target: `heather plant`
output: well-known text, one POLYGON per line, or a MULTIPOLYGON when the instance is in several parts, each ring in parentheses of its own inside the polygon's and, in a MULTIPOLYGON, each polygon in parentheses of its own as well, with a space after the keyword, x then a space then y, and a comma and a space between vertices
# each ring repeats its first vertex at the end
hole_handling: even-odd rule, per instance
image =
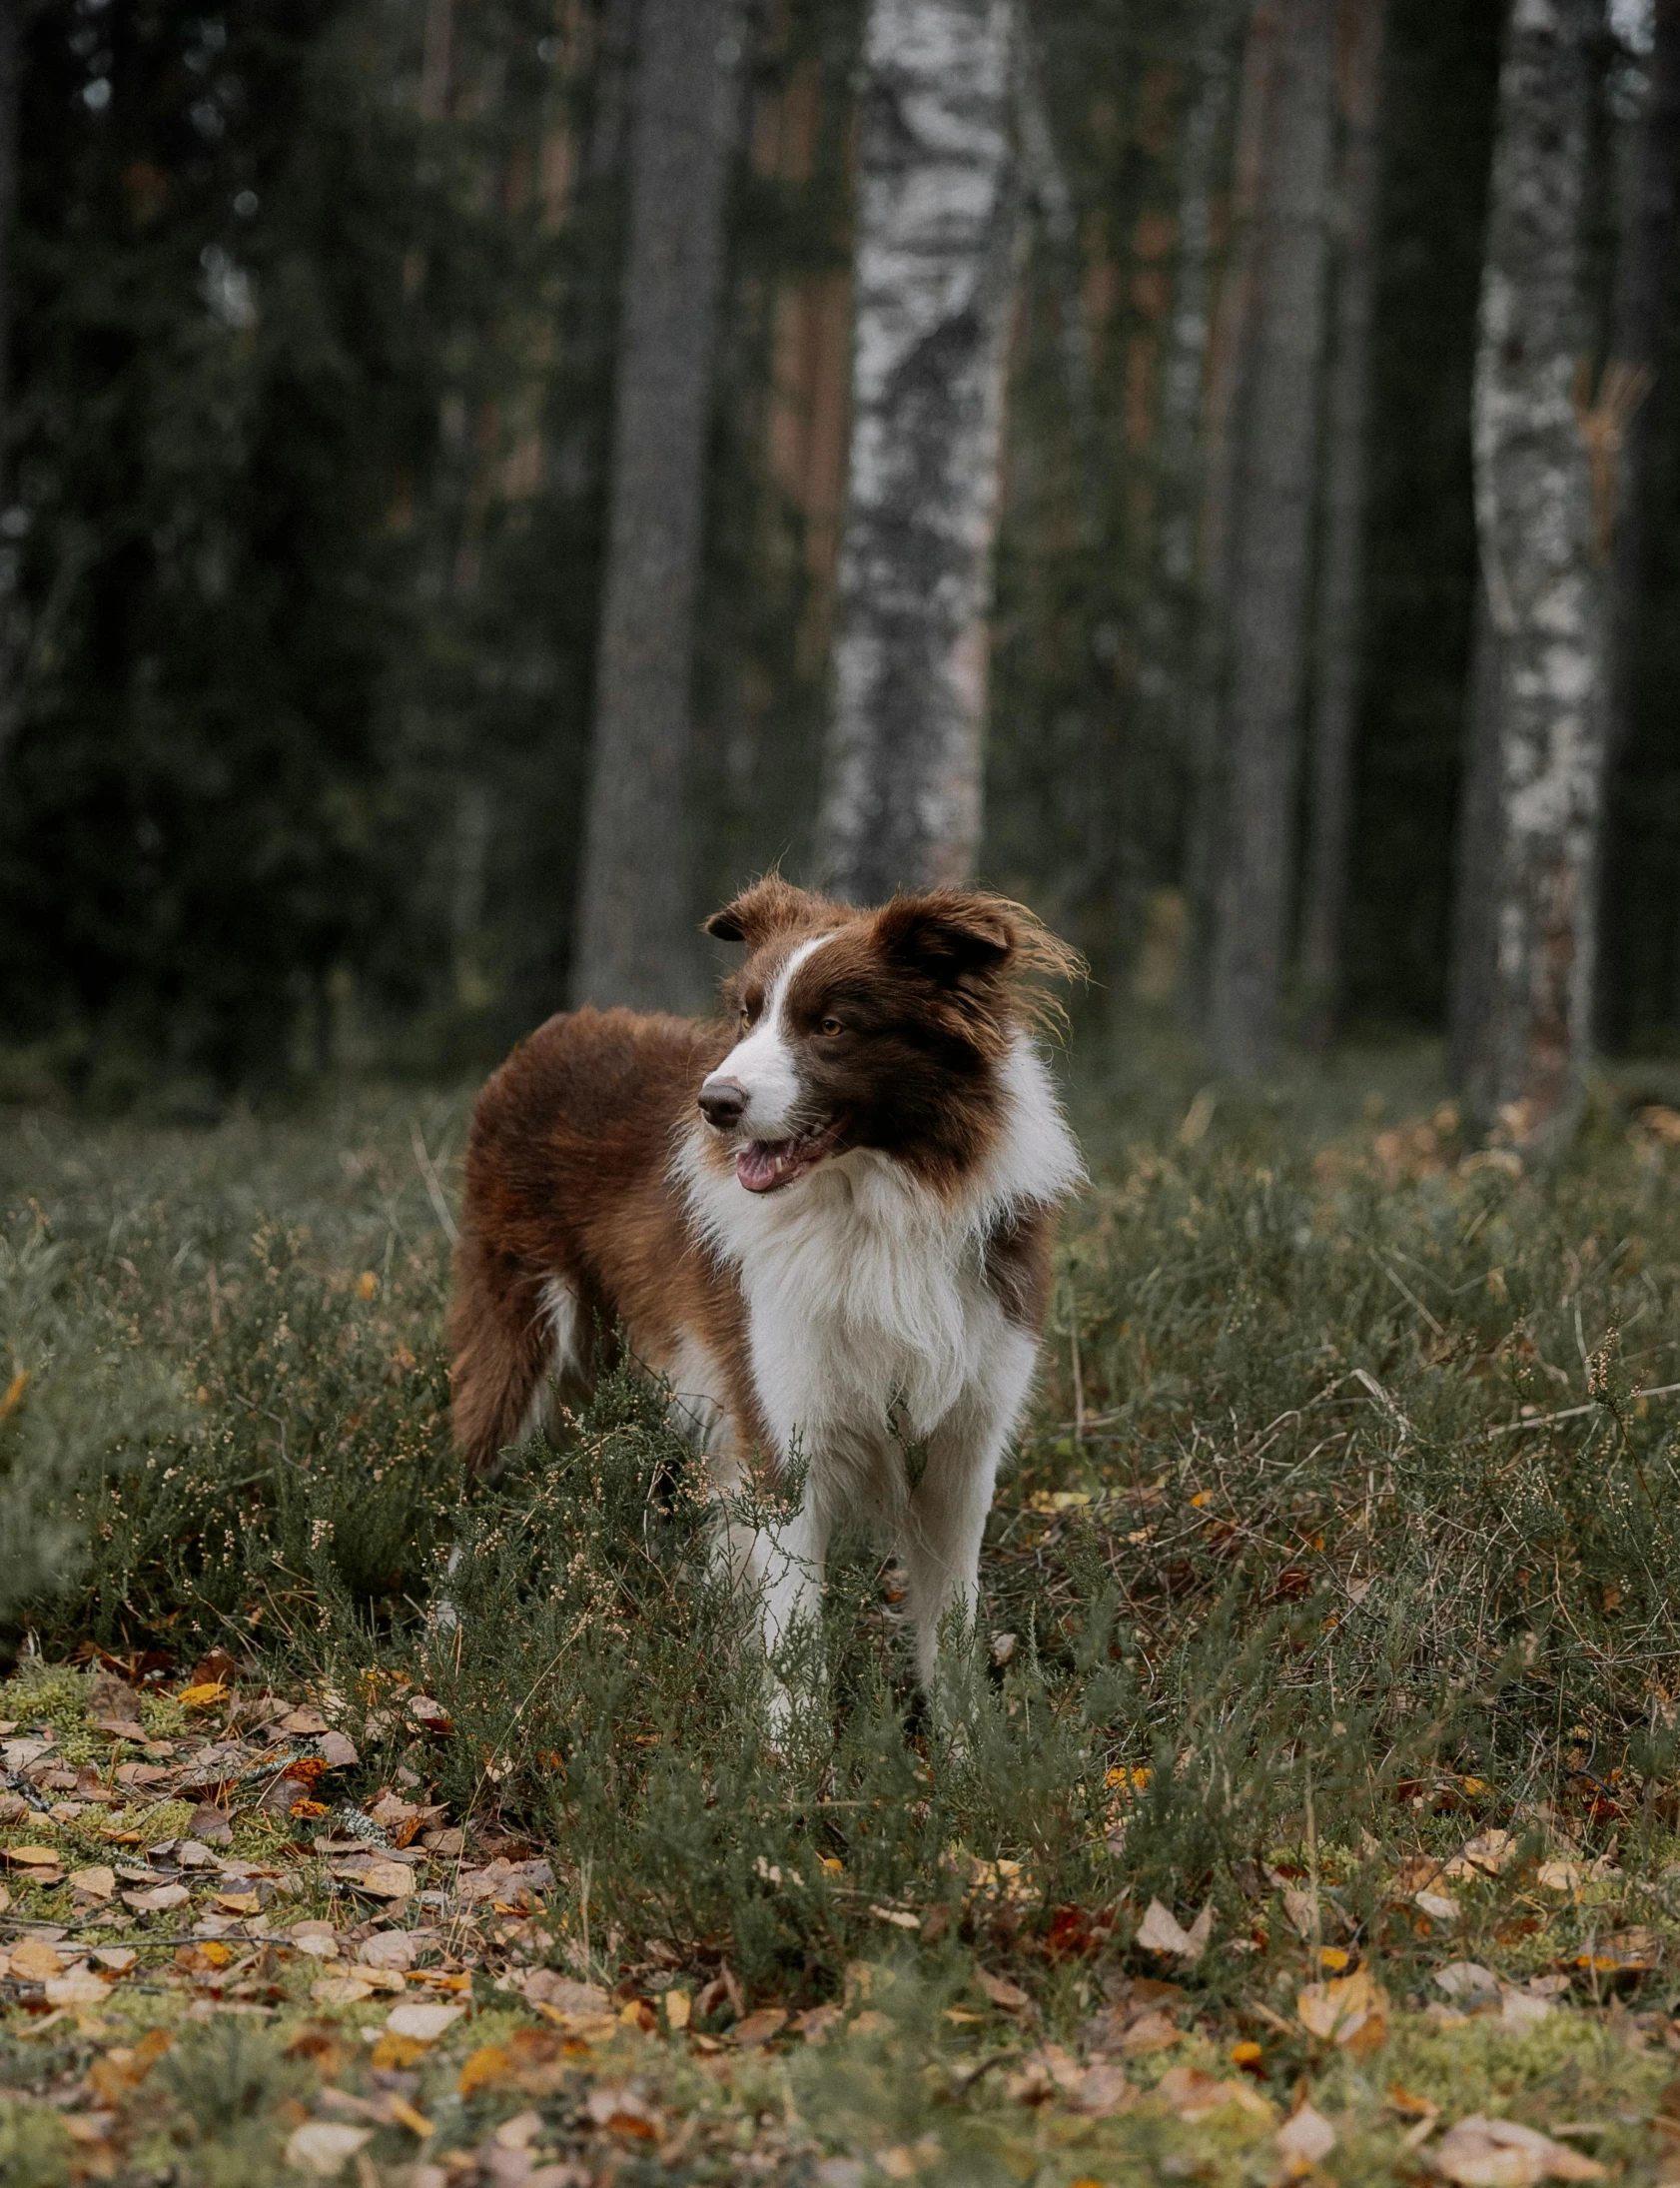
MULTIPOLYGON (((948 1686, 932 1710, 918 1702, 879 1550, 859 1541, 838 1560, 806 1671, 819 1694, 772 1746, 761 1707, 763 1668, 710 1549, 718 1517, 668 1394, 626 1360, 553 1439, 514 1451, 496 1482, 464 1482, 447 1448, 441 1332, 448 1248, 431 1190, 450 1170, 417 1162, 404 1106, 366 1100, 331 1132, 239 1124, 210 1139, 154 1141, 112 1253, 111 1178, 27 1165, 65 1328, 6 1424, 14 1440, 70 1380, 91 1332, 116 1329, 170 1405, 136 1427, 109 1379, 76 1386, 91 1470, 49 1512, 59 1549, 31 1583, 30 1618, 49 1656, 84 1641, 194 1652, 214 1644, 344 1701, 370 1786, 407 1767, 452 1806, 548 1849, 556 1868, 555 1957, 601 1977, 650 1948, 725 1959, 750 1991, 810 2002, 840 1993, 848 1966, 895 1952, 932 1996, 980 1958, 1033 1971, 1053 2009, 1077 2013, 1101 1969, 1125 1963, 1150 1900, 1241 1937, 1278 1864, 1322 1886, 1331 1923, 1404 1971, 1436 1950, 1384 1882, 1399 1853, 1442 1857, 1489 1824, 1660 1867, 1674 1827, 1675 1344, 1680 1178, 1660 1128, 1604 1108, 1577 1160, 1535 1177, 1502 1149, 1466 1150, 1445 1114, 1384 1131, 1342 1115, 1308 1136, 1261 1108, 1115 1146, 1068 1234, 1039 1401, 989 1530, 981 1630, 947 1637, 948 1686)), ((1535 1966, 1600 1917, 1562 1906, 1533 1945, 1508 1935, 1506 1963, 1535 1966)), ((1209 2003, 1236 1998, 1258 1974, 1228 1953, 1197 1971, 1209 2003)))

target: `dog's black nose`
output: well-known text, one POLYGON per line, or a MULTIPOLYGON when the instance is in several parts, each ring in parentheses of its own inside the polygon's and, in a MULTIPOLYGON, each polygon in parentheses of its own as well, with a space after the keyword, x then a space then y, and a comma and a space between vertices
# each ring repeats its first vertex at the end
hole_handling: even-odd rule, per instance
POLYGON ((699 1105, 708 1123, 718 1130, 728 1130, 740 1122, 748 1103, 747 1090, 733 1079, 709 1079, 703 1084, 698 1097, 699 1105))

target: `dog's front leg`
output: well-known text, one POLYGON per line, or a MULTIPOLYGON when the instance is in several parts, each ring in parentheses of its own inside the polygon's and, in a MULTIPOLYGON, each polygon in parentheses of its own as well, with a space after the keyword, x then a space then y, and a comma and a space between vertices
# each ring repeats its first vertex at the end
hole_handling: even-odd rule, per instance
POLYGON ((971 1628, 979 1609, 979 1558, 1000 1462, 1025 1404, 1035 1360, 1032 1346, 1020 1340, 1002 1343, 993 1359, 988 1385, 971 1391, 928 1440, 925 1470, 909 1499, 902 1552, 908 1575, 906 1608, 913 1626, 918 1679, 924 1693, 934 1699, 940 1627, 951 1614, 971 1628))
POLYGON ((793 1512, 774 1516, 751 1503, 744 1467, 718 1467, 728 1515, 720 1543, 734 1587, 748 1596, 768 1675, 767 1705, 773 1737, 783 1738, 793 1721, 799 1700, 821 1690, 819 1632, 821 1592, 831 1525, 830 1517, 806 1481, 793 1512))

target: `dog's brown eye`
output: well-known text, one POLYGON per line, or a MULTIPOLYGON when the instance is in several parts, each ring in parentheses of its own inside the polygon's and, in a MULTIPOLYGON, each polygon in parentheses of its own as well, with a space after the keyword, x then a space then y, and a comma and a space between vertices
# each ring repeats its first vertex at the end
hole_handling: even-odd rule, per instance
POLYGON ((843 1032, 844 1028, 841 1021, 832 1016, 827 1016, 820 1022, 819 1031, 823 1036, 834 1036, 843 1032))

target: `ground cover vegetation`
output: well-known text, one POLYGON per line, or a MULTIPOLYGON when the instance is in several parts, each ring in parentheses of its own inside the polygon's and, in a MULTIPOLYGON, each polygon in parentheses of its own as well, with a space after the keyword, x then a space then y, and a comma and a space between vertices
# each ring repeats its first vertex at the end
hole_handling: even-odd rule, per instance
POLYGON ((697 2179, 1028 2181, 1666 2177, 1675 2170, 1680 1787, 1675 1684, 1680 1116, 1660 1080, 1601 1087, 1578 1151, 1544 1176, 1504 1145, 1470 1146, 1422 1066, 1273 1099, 1213 1098, 1163 1043, 1128 1050, 1088 1105, 1098 1183, 1068 1228, 1041 1393, 987 1541, 985 1618, 939 1717, 914 1709, 887 1567, 857 1544, 824 1610, 830 1698, 776 1754, 763 1744, 734 1604, 706 1575, 707 1506, 662 1392, 624 1366, 552 1450, 520 1450, 495 1485, 462 1483, 447 1445, 441 1341, 451 1183, 468 1097, 353 1092, 305 1120, 234 1120, 199 1134, 14 1111, 0 1140, 0 1586, 15 1669, 0 1691, 0 2169, 8 2180, 567 2182, 697 2179))

